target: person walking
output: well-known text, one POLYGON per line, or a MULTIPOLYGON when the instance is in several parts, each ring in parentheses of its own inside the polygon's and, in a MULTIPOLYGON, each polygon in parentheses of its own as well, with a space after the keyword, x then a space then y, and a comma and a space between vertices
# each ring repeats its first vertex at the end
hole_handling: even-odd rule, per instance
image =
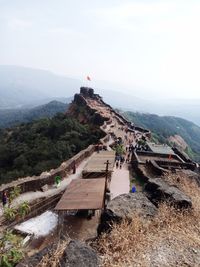
POLYGON ((120 170, 122 167, 122 162, 120 160, 120 170))
POLYGON ((119 164, 119 160, 117 160, 116 163, 116 168, 118 168, 119 164))
POLYGON ((121 156, 120 161, 120 170, 122 168, 124 161, 125 161, 124 156, 121 156))
POLYGON ((73 174, 77 173, 76 172, 76 164, 74 160, 73 165, 73 174))
POLYGON ((128 153, 127 157, 126 162, 129 163, 131 155, 131 153, 128 153))
POLYGON ((60 185, 61 181, 61 177, 59 176, 55 176, 55 182, 57 189, 60 185))
POLYGON ((5 190, 2 195, 2 201, 4 207, 7 203, 8 201, 8 199, 7 193, 5 190))

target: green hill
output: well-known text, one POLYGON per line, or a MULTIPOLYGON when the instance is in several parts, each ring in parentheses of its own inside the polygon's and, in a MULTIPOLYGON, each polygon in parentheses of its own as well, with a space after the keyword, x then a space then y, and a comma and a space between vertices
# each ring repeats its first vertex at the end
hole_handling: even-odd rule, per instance
POLYGON ((60 112, 64 112, 68 109, 68 104, 57 101, 52 101, 47 104, 39 106, 33 108, 19 109, 6 109, 0 110, 0 128, 4 128, 9 127, 20 124, 20 123, 25 122, 23 123, 29 122, 42 118, 50 118, 54 116, 56 114, 60 112))
POLYGON ((188 145, 185 151, 191 158, 197 161, 200 161, 200 127, 189 121, 181 118, 170 116, 160 116, 153 114, 147 114, 135 112, 124 112, 123 114, 131 121, 135 123, 136 125, 144 127, 149 129, 152 131, 154 140, 163 143, 169 143, 168 139, 170 136, 179 135, 183 138, 188 145))
POLYGON ((46 118, 30 123, 25 123, 15 127, 7 129, 0 129, 0 184, 4 182, 8 182, 17 178, 32 175, 38 175, 43 171, 47 171, 60 165, 64 161, 68 159, 89 145, 96 142, 102 137, 102 133, 100 130, 88 125, 82 125, 75 119, 66 117, 66 114, 58 113, 54 118, 46 118))

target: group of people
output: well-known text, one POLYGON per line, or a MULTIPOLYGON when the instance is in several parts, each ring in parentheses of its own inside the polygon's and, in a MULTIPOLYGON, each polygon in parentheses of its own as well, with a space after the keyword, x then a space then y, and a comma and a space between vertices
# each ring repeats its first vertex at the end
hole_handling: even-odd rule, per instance
POLYGON ((124 140, 120 137, 116 138, 115 143, 116 141, 116 155, 115 160, 116 168, 120 168, 121 169, 125 161, 127 163, 130 161, 131 157, 131 153, 132 153, 134 149, 133 142, 132 138, 128 138, 128 129, 129 128, 121 126, 123 127, 119 127, 119 129, 125 132, 124 136, 124 140))
MULTIPOLYGON (((132 145, 128 145, 127 144, 126 149, 121 150, 121 153, 119 153, 116 151, 115 161, 116 165, 116 168, 120 168, 121 169, 124 163, 124 162, 129 163, 131 159, 131 155, 134 149, 133 145, 131 144, 132 145)), ((122 144, 121 145, 122 147, 122 144)))
POLYGON ((126 152, 128 152, 132 153, 134 151, 135 147, 131 142, 130 144, 126 145, 126 152))

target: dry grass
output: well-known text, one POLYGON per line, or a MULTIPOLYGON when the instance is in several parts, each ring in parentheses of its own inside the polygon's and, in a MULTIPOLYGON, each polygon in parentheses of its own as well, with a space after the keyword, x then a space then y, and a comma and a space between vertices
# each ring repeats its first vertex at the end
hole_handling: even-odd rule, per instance
POLYGON ((141 267, 150 266, 199 266, 200 258, 200 212, 199 208, 200 200, 200 190, 195 181, 189 180, 186 176, 182 178, 180 182, 177 182, 177 176, 173 175, 165 178, 172 184, 178 183, 181 190, 182 190, 192 198, 193 204, 193 209, 190 211, 179 211, 172 207, 166 204, 161 204, 158 210, 158 213, 152 221, 144 221, 138 217, 134 217, 131 223, 125 221, 119 225, 114 225, 111 233, 102 235, 99 239, 93 246, 102 256, 102 265, 106 267, 116 266, 143 266, 141 267))
POLYGON ((57 246, 56 249, 45 255, 40 262, 36 267, 59 267, 60 265, 59 260, 62 256, 63 253, 67 246, 69 242, 69 240, 64 240, 66 241, 60 241, 57 246))
POLYGON ((181 172, 177 173, 179 174, 169 174, 164 177, 165 180, 171 185, 175 185, 186 194, 191 197, 193 205, 193 206, 196 212, 199 211, 200 213, 200 188, 195 180, 188 177, 187 174, 185 174, 181 172))

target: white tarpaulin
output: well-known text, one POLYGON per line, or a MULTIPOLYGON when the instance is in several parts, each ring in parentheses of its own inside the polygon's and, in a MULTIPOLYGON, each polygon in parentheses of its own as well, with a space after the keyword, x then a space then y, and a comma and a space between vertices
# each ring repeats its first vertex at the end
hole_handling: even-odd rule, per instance
POLYGON ((46 211, 46 212, 38 216, 24 222, 20 224, 15 226, 15 229, 25 233, 32 234, 36 237, 45 236, 49 234, 56 226, 58 222, 58 215, 50 211, 46 211))

